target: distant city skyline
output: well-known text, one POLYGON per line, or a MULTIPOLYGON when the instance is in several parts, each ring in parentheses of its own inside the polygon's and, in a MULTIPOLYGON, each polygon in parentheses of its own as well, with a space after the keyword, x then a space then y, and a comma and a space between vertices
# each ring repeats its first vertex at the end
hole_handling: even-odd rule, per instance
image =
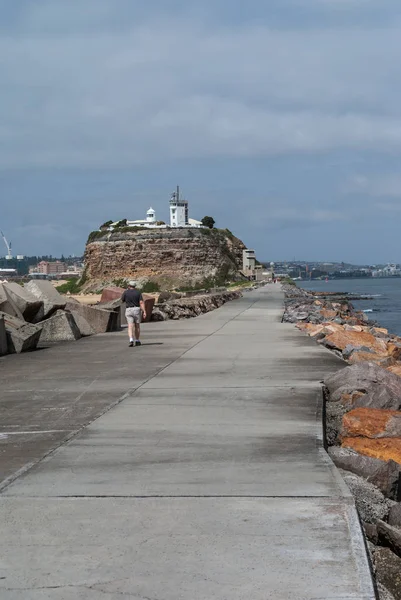
POLYGON ((0 0, 2 18, 0 26, 2 93, 0 167, 2 208, 0 227, 12 241, 15 254, 82 253, 88 233, 109 219, 140 218, 150 205, 167 221, 165 203, 178 182, 190 203, 193 218, 213 215, 217 226, 230 229, 262 258, 329 255, 354 264, 401 261, 399 238, 401 210, 401 63, 395 58, 401 54, 401 5, 399 0, 255 0, 240 4, 224 0, 187 1, 159 0, 146 4, 141 0, 38 0, 34 2, 0 0))

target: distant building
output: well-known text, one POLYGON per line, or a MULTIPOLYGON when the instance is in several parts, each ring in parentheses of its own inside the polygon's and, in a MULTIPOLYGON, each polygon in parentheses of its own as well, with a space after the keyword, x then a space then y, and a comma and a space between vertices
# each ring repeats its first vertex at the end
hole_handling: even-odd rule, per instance
POLYGON ((34 273, 48 275, 57 275, 62 273, 66 271, 66 263, 59 261, 52 261, 54 262, 46 261, 41 261, 38 265, 30 268, 30 274, 34 273))
POLYGON ((12 268, 0 268, 0 277, 13 277, 17 276, 17 270, 12 268))
POLYGON ((246 249, 244 250, 243 251, 243 270, 245 275, 246 273, 250 271, 254 271, 256 266, 256 258, 255 251, 251 249, 246 249))

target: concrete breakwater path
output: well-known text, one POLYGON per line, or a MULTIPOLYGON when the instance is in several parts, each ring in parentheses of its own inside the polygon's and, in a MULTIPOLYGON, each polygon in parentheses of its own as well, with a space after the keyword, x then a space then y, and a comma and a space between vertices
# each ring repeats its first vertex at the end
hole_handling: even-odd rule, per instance
POLYGON ((143 347, 128 349, 125 333, 108 334, 1 361, 2 392, 1 455, 4 483, 0 497, 2 558, 0 565, 0 599, 5 600, 58 600, 131 598, 137 600, 282 600, 369 600, 375 598, 363 539, 352 497, 321 445, 321 379, 344 363, 288 324, 282 324, 283 296, 280 287, 272 284, 196 319, 145 325, 143 347))

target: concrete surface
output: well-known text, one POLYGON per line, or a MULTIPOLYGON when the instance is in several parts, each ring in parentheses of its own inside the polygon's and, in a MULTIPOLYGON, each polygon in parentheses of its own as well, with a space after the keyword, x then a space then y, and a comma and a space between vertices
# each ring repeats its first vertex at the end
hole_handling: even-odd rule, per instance
POLYGON ((321 426, 315 415, 319 413, 321 378, 342 366, 342 361, 287 324, 281 324, 282 296, 278 286, 267 286, 200 318, 144 326, 144 346, 128 350, 124 333, 100 336, 31 354, 31 365, 26 357, 8 357, 0 363, 7 376, 6 394, 8 439, 0 440, 7 448, 13 429, 21 441, 14 453, 4 455, 6 478, 0 499, 3 558, 0 568, 0 597, 5 600, 84 599, 218 600, 223 599, 370 600, 375 598, 363 540, 352 497, 321 446, 321 426), (49 455, 27 470, 27 466, 52 449, 49 455), (71 439, 54 450, 68 435, 71 439))

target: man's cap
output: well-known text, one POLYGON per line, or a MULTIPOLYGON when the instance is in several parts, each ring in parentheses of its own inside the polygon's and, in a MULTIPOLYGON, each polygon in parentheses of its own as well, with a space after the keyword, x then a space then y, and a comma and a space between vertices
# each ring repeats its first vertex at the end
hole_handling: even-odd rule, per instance
POLYGON ((137 283, 136 281, 132 280, 130 281, 129 281, 128 285, 131 287, 136 287, 137 283))

